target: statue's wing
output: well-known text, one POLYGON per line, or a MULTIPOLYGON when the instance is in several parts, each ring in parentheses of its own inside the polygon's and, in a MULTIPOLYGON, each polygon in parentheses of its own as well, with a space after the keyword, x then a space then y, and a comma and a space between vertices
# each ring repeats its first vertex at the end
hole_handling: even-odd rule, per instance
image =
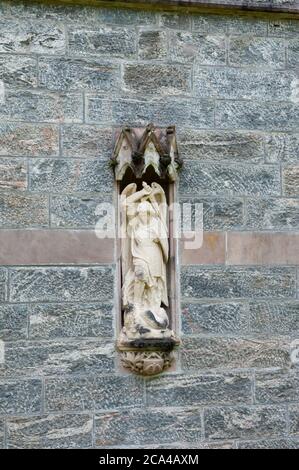
POLYGON ((155 193, 152 195, 155 211, 158 206, 159 210, 159 214, 163 224, 167 232, 168 232, 167 226, 168 228, 167 218, 168 214, 167 213, 167 203, 165 193, 163 189, 158 183, 155 182, 151 185, 155 193))
POLYGON ((137 186, 134 182, 125 187, 121 194, 120 200, 121 218, 121 242, 122 276, 122 285, 123 285, 126 275, 132 265, 131 240, 128 231, 128 223, 129 223, 127 215, 127 207, 126 202, 127 198, 136 192, 137 186))

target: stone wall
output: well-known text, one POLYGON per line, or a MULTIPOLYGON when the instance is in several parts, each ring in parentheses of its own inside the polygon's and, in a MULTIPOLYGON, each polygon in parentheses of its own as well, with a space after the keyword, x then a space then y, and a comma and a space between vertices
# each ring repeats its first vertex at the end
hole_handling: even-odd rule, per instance
POLYGON ((291 342, 299 338, 298 263, 299 249, 299 21, 293 20, 200 14, 186 14, 60 6, 0 1, 0 273, 0 447, 16 448, 138 446, 218 448, 299 447, 299 369, 290 360, 291 342), (205 231, 203 249, 182 252, 181 285, 182 302, 181 321, 183 340, 177 371, 151 380, 121 373, 115 365, 114 341, 115 263, 113 242, 95 238, 96 208, 101 201, 113 201, 113 178, 108 162, 112 148, 114 128, 124 124, 142 126, 151 121, 162 126, 176 123, 180 150, 185 163, 179 186, 181 201, 203 202, 205 231))

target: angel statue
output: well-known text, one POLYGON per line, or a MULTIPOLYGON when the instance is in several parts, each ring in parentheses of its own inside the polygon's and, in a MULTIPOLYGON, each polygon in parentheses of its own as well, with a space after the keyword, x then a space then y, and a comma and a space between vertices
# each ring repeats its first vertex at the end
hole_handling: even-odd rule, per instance
POLYGON ((152 183, 151 187, 143 181, 141 191, 136 191, 137 187, 135 183, 129 184, 123 191, 121 195, 121 218, 122 264, 122 303, 125 314, 122 335, 128 339, 145 338, 153 339, 171 337, 174 333, 168 328, 169 320, 165 308, 168 304, 166 266, 168 261, 169 252, 167 218, 167 206, 165 194, 163 189, 158 183, 152 183))

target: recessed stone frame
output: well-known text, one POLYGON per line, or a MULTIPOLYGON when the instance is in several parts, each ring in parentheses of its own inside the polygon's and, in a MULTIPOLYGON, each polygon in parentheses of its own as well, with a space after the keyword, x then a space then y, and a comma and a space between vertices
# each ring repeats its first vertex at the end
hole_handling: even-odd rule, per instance
POLYGON ((178 173, 182 165, 178 153, 174 126, 162 129, 149 124, 146 128, 123 128, 117 132, 114 152, 111 163, 114 168, 115 178, 115 188, 117 204, 116 212, 117 216, 117 258, 117 318, 116 331, 118 340, 117 345, 120 355, 119 367, 121 371, 129 371, 144 375, 155 375, 166 370, 174 370, 176 366, 176 354, 174 350, 179 346, 179 333, 180 290, 179 275, 180 271, 179 262, 179 240, 174 235, 174 221, 172 209, 168 211, 168 233, 169 255, 166 270, 168 301, 168 307, 163 304, 169 320, 168 331, 175 333, 167 338, 146 338, 141 334, 139 338, 124 341, 123 334, 125 313, 122 298, 122 287, 124 283, 124 276, 122 267, 123 247, 120 237, 121 223, 121 202, 120 195, 129 184, 136 183, 136 193, 143 189, 143 182, 150 186, 154 183, 159 185, 165 193, 167 204, 170 209, 177 200, 177 187, 178 173))

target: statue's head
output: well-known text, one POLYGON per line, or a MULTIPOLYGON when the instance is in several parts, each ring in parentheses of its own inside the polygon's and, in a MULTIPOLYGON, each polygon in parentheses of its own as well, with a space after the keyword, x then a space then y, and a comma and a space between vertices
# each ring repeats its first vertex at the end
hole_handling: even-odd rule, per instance
POLYGON ((137 213, 140 220, 144 223, 149 223, 150 219, 155 215, 155 212, 151 204, 147 201, 140 202, 137 208, 137 213))

